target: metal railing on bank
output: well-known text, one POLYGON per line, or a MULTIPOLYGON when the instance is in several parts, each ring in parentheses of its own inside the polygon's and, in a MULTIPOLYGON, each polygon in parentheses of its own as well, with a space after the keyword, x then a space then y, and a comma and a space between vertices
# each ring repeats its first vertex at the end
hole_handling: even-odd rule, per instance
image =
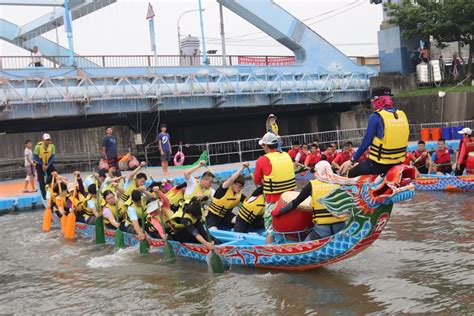
MULTIPOLYGON (((209 161, 211 165, 248 161, 255 160, 262 154, 262 150, 258 143, 259 138, 253 138, 251 139, 233 140, 218 142, 214 142, 195 144, 183 144, 182 149, 186 157, 185 158, 184 164, 191 164, 196 161, 204 150, 207 150, 209 157, 209 161)), ((317 140, 320 146, 325 147, 334 142, 338 148, 342 147, 344 143, 351 141, 355 147, 359 146, 365 132, 365 128, 338 130, 310 133, 306 133, 281 136, 282 147, 285 151, 291 146, 292 142, 297 140, 301 143, 311 143, 317 140)), ((101 153, 92 153, 85 152, 81 153, 63 153, 56 156, 55 168, 61 173, 69 173, 75 170, 88 171, 92 171, 97 170, 99 161, 102 157, 101 153)), ((410 125, 410 141, 415 141, 420 139, 421 130, 427 128, 434 128, 455 127, 459 129, 462 127, 469 127, 474 130, 474 120, 452 122, 413 124, 410 125)), ((17 159, 5 159, 0 162, 0 180, 20 178, 24 176, 23 158, 17 159)), ((157 146, 144 146, 143 153, 137 149, 132 151, 133 155, 137 156, 140 160, 144 158, 151 166, 160 166, 160 154, 157 146)), ((179 144, 172 146, 173 154, 179 150, 179 144)))
MULTIPOLYGON (((251 138, 253 139, 234 140, 195 144, 189 144, 183 145, 183 151, 186 156, 185 164, 189 164, 195 161, 199 156, 203 150, 207 150, 210 164, 219 164, 248 161, 257 159, 262 154, 262 150, 258 143, 259 138, 251 138)), ((334 142, 338 148, 342 148, 344 143, 351 141, 355 147, 359 146, 363 137, 365 132, 365 128, 359 128, 357 129, 350 129, 298 134, 281 136, 282 148, 286 150, 290 148, 293 141, 298 141, 302 144, 317 141, 319 145, 325 147, 334 142)), ((474 120, 468 120, 466 121, 460 121, 441 123, 410 124, 410 141, 416 141, 420 139, 421 128, 466 127, 474 128, 474 120)), ((145 156, 147 160, 151 161, 159 159, 158 147, 152 146, 150 147, 145 147, 145 156)), ((176 152, 178 146, 173 146, 173 152, 176 152)))

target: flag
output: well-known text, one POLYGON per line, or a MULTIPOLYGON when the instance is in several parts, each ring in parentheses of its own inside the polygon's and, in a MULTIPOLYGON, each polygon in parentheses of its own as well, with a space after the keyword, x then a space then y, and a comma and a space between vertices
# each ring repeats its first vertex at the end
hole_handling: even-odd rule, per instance
POLYGON ((155 33, 154 22, 154 17, 155 15, 151 3, 149 3, 146 18, 149 22, 149 30, 150 36, 151 48, 155 55, 157 54, 156 49, 155 33))

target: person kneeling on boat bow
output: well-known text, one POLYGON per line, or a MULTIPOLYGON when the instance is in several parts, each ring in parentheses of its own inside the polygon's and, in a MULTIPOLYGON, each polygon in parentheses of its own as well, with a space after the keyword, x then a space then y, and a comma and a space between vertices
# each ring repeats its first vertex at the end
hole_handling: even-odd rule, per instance
POLYGON ((210 250, 214 249, 214 242, 210 242, 205 239, 206 231, 202 221, 203 213, 203 208, 202 203, 209 199, 205 196, 194 196, 190 201, 185 203, 170 219, 170 223, 173 231, 171 235, 172 239, 180 242, 191 243, 200 243, 210 250))
POLYGON ((316 179, 310 181, 302 190, 296 198, 280 209, 276 209, 272 211, 272 216, 279 216, 288 212, 298 207, 307 197, 311 196, 311 200, 310 204, 313 210, 313 215, 312 215, 314 226, 304 241, 314 240, 324 238, 335 234, 345 227, 345 222, 348 218, 345 214, 341 216, 336 216, 327 211, 323 205, 317 200, 321 197, 328 195, 333 190, 340 185, 326 183, 316 179))
POLYGON ((409 124, 406 116, 404 112, 396 109, 393 105, 391 90, 387 87, 377 87, 372 90, 370 101, 375 110, 369 117, 368 127, 364 136, 361 144, 356 152, 349 161, 344 163, 344 168, 354 165, 363 154, 370 146, 369 158, 363 161, 349 171, 348 175, 349 179, 361 175, 376 175, 385 173, 394 166, 404 162, 408 143, 409 131, 409 124))

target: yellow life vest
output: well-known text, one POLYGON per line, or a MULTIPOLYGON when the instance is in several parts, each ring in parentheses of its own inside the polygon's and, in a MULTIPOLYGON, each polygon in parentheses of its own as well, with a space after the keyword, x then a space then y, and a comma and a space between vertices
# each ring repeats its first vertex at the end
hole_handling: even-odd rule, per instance
POLYGON ((333 190, 339 186, 339 185, 327 183, 315 179, 310 181, 312 189, 311 200, 310 204, 313 209, 312 217, 314 222, 319 225, 332 224, 336 223, 345 222, 346 218, 345 217, 339 218, 335 217, 328 211, 325 208, 318 200, 320 198, 326 196, 333 190))
POLYGON ((206 196, 209 198, 211 198, 212 192, 210 189, 204 189, 200 184, 198 180, 195 185, 195 187, 192 193, 190 194, 183 193, 184 201, 185 203, 190 202, 193 197, 198 196, 206 196))
POLYGON ((130 184, 122 195, 121 197, 121 201, 125 203, 131 198, 132 191, 137 189, 138 188, 134 179, 133 178, 130 184))
POLYGON ((182 219, 188 219, 191 223, 191 225, 194 225, 198 220, 197 218, 188 213, 184 213, 182 208, 181 208, 175 213, 174 213, 170 219, 170 223, 174 230, 177 231, 184 229, 186 226, 179 220, 182 219))
POLYGON ((129 217, 128 214, 128 207, 132 207, 135 208, 137 214, 138 220, 138 221, 141 225, 143 217, 147 218, 145 212, 146 206, 144 206, 144 202, 142 198, 141 206, 136 206, 133 201, 130 198, 128 201, 123 204, 122 211, 124 212, 122 221, 130 225, 132 224, 132 222, 129 217))
POLYGON ((265 207, 265 201, 263 193, 256 198, 251 197, 246 199, 242 204, 237 214, 241 219, 252 225, 256 218, 264 215, 265 207), (252 198, 251 202, 249 200, 252 198))
MULTIPOLYGON (((93 196, 89 194, 84 200, 83 202, 84 218, 87 219, 94 215, 92 209, 87 206, 88 201, 92 200, 93 201, 95 206, 97 206, 97 201, 96 197, 91 197, 93 196)), ((96 211, 99 212, 98 208, 96 211)))
MULTIPOLYGON (((105 200, 102 200, 101 205, 101 207, 102 209, 106 207, 111 210, 112 213, 115 219, 117 220, 117 211, 118 211, 119 215, 118 216, 118 222, 120 223, 123 219, 123 213, 120 211, 122 210, 119 205, 118 210, 117 209, 118 208, 114 205, 111 205, 105 202, 105 200)), ((104 215, 103 220, 104 220, 104 224, 110 224, 110 221, 104 215)))
POLYGON ((277 123, 273 123, 275 124, 271 124, 271 129, 274 134, 278 136, 279 130, 277 123))
POLYGON ((184 192, 182 189, 178 189, 175 187, 174 186, 171 190, 166 193, 166 197, 168 198, 169 203, 172 210, 175 211, 179 208, 181 202, 184 201, 184 192))
POLYGON ((214 214, 222 218, 224 218, 227 213, 232 211, 232 209, 238 205, 240 201, 242 194, 241 192, 237 193, 238 194, 234 193, 231 187, 229 187, 223 197, 218 199, 214 197, 209 207, 209 211, 214 214))
POLYGON ((86 200, 86 196, 85 198, 82 194, 83 193, 77 192, 77 196, 73 198, 72 194, 69 198, 71 201, 74 206, 75 204, 75 212, 78 213, 82 213, 84 210, 85 209, 84 202, 86 200))
POLYGON ((45 146, 44 142, 40 141, 41 142, 38 142, 36 146, 38 147, 38 155, 39 159, 43 162, 43 165, 47 165, 53 153, 54 149, 54 144, 51 143, 46 146, 45 146))
POLYGON ((409 124, 406 116, 403 111, 397 110, 393 113, 385 110, 378 110, 377 112, 382 118, 384 126, 384 135, 382 139, 375 136, 370 147, 369 155, 369 159, 380 164, 393 164, 402 163, 405 159, 409 135, 409 124))
POLYGON ((263 189, 265 194, 271 194, 282 193, 293 189, 296 187, 296 183, 293 163, 290 156, 285 152, 271 152, 265 155, 270 161, 272 167, 272 171, 268 176, 266 175, 263 176, 263 189))

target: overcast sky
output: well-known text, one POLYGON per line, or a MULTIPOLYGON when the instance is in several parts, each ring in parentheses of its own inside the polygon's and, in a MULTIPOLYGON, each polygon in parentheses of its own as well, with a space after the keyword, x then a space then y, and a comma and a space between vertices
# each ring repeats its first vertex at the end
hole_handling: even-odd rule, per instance
MULTIPOLYGON (((118 2, 79 19, 73 22, 75 52, 82 55, 118 55, 151 54, 148 27, 148 23, 145 18, 149 1, 153 5, 155 13, 155 25, 158 54, 178 54, 176 21, 179 15, 187 10, 198 9, 198 0, 157 0, 153 1, 131 0, 118 0, 118 2)), ((370 4, 368 0, 327 1, 314 0, 274 0, 276 2, 348 55, 377 55, 377 32, 382 19, 382 6, 370 4)), ((290 51, 232 12, 224 8, 224 17, 227 42, 227 54, 288 55, 290 51)), ((202 0, 207 49, 217 49, 220 55, 219 6, 215 0, 202 0)), ((18 25, 22 25, 52 11, 52 7, 30 7, 0 6, 0 18, 8 20, 18 25)), ((182 36, 189 34, 200 36, 198 12, 185 14, 180 22, 182 36)), ((27 51, 0 40, 0 55, 29 55, 27 51)), ((67 41, 63 26, 59 30, 59 43, 67 47, 67 41)), ((51 31, 42 35, 56 42, 56 31, 51 31)))

